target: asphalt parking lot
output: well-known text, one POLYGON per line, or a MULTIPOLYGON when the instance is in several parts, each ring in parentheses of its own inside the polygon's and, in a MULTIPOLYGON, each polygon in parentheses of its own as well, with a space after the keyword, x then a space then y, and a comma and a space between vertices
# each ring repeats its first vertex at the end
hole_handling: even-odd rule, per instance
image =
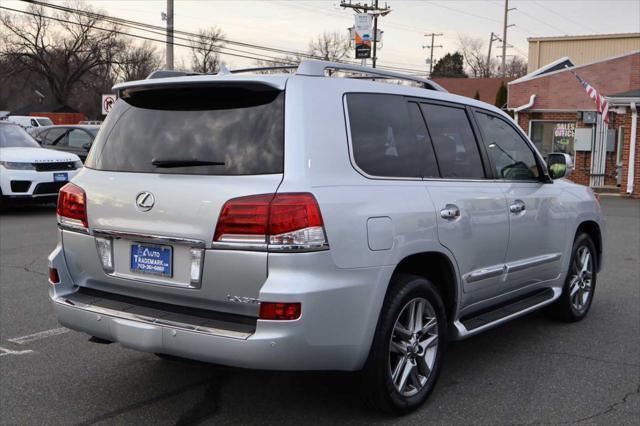
POLYGON ((575 423, 596 424, 640 424, 640 202, 605 196, 602 201, 608 224, 605 267, 599 278, 594 304, 587 319, 577 324, 558 324, 537 313, 449 347, 440 381, 428 403, 416 413, 396 420, 380 416, 360 404, 354 375, 338 373, 290 373, 237 370, 206 365, 169 362, 119 346, 90 343, 86 335, 61 328, 55 320, 47 295, 47 255, 57 242, 54 206, 23 206, 0 214, 0 423, 5 424, 207 424, 335 423, 506 424, 575 423))

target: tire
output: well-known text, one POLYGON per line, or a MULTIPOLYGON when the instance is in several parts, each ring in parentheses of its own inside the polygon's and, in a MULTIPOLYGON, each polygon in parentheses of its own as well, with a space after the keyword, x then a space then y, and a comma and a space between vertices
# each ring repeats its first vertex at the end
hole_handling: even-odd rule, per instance
POLYGON ((442 298, 436 286, 428 280, 419 276, 398 273, 392 280, 382 308, 369 356, 362 373, 363 396, 369 405, 388 414, 397 415, 409 413, 422 405, 434 389, 440 370, 440 366, 447 339, 447 325, 446 314, 442 298), (422 309, 421 324, 411 321, 411 311, 414 315, 422 309), (422 325, 423 333, 413 333, 422 325))
POLYGON ((572 249, 570 265, 565 282, 562 294, 558 301, 549 307, 548 312, 552 318, 567 322, 576 322, 585 318, 591 306, 595 292, 597 277, 596 264, 597 266, 597 253, 594 242, 587 233, 581 233, 576 236, 572 249), (585 254, 589 256, 586 259, 586 267, 584 267, 585 254))

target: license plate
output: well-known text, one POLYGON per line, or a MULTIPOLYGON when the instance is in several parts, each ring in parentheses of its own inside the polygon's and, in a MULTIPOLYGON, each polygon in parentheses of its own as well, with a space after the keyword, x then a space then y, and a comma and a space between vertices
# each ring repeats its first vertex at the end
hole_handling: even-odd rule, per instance
POLYGON ((68 181, 68 173, 55 173, 53 174, 54 180, 54 182, 64 182, 68 181))
POLYGON ((130 268, 132 272, 172 277, 172 247, 168 246, 157 246, 141 244, 131 244, 131 257, 130 268))

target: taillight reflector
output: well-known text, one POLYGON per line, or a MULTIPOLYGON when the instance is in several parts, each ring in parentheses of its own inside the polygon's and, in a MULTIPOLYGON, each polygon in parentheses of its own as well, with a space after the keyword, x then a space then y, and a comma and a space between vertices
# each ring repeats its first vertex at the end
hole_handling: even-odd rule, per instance
POLYGON ((49 280, 51 284, 56 284, 60 282, 59 275, 57 269, 49 267, 49 280))
POLYGON ((58 197, 57 208, 57 214, 60 223, 74 227, 79 227, 88 228, 88 224, 86 210, 86 196, 83 189, 72 183, 68 183, 60 189, 58 197))
POLYGON ((266 320, 295 320, 301 317, 301 303, 291 303, 269 302, 261 302, 260 307, 259 319, 266 320))

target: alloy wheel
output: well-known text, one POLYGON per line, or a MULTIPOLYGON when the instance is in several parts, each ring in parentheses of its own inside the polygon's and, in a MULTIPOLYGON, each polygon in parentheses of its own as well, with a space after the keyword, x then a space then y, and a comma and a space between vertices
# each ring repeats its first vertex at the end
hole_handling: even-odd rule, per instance
POLYGON ((584 245, 578 248, 575 253, 571 268, 571 278, 569 286, 569 297, 573 309, 577 312, 583 312, 589 305, 592 294, 593 264, 593 256, 588 246, 584 245))
POLYGON ((429 301, 423 298, 414 298, 407 303, 400 312, 395 322, 389 345, 389 372, 393 383, 396 389, 402 396, 409 397, 415 395, 425 386, 432 372, 436 359, 438 347, 438 324, 435 310, 429 301))

